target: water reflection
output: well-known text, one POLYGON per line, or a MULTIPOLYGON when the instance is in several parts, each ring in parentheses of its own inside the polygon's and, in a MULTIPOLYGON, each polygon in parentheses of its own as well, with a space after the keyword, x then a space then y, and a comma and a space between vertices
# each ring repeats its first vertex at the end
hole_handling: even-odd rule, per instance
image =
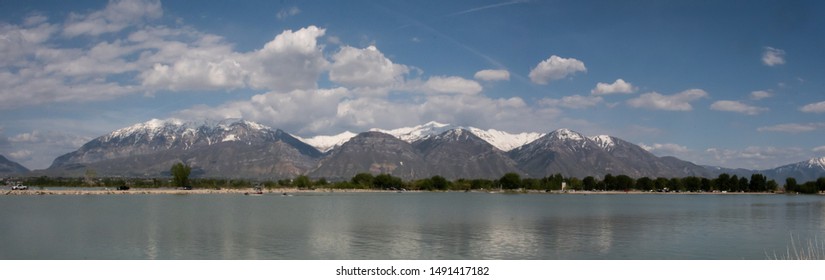
POLYGON ((785 251, 789 244, 789 232, 805 241, 825 231, 825 202, 820 196, 695 196, 639 195, 635 196, 515 195, 466 194, 460 193, 383 194, 330 194, 287 197, 277 196, 252 197, 236 195, 179 195, 0 197, 0 235, 7 241, 0 244, 0 259, 764 259, 767 253, 785 251))

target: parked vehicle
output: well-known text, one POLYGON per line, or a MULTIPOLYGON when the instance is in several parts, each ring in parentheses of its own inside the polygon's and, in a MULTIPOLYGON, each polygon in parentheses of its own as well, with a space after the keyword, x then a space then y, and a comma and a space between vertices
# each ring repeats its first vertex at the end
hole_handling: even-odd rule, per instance
POLYGON ((13 186, 12 185, 12 190, 28 190, 28 186, 26 186, 21 184, 17 184, 13 186))

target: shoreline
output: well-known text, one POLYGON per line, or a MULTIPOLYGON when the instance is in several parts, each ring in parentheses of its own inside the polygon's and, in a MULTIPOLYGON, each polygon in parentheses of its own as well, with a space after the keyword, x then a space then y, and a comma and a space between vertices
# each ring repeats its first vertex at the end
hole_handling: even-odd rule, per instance
MULTIPOLYGON (((61 189, 57 190, 45 188, 44 189, 14 190, 3 189, 0 194, 8 196, 15 195, 189 195, 232 194, 242 195, 247 194, 252 194, 253 189, 198 189, 186 190, 171 188, 141 188, 126 190, 105 189, 101 190, 83 190, 61 189)), ((547 192, 539 190, 517 191, 503 191, 473 190, 469 193, 510 194, 537 194, 560 195, 748 195, 761 195, 784 194, 784 193, 752 192, 681 192, 677 193, 673 192, 619 191, 570 191, 566 192, 556 191, 547 192)), ((274 195, 308 193, 395 193, 400 192, 395 190, 355 189, 328 189, 324 188, 310 189, 284 188, 263 189, 264 195, 274 195)), ((463 193, 467 191, 450 190, 445 191, 409 190, 403 192, 421 193, 426 192, 463 193)))

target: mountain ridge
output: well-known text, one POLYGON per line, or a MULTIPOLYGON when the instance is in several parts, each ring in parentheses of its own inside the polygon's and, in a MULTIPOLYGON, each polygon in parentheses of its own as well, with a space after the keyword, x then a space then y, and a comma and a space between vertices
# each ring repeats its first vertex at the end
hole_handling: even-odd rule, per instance
POLYGON ((14 161, 8 159, 2 155, 0 155, 0 176, 17 175, 22 175, 26 174, 30 172, 30 170, 24 166, 14 161))
POLYGON ((242 119, 229 119, 216 121, 188 122, 177 119, 151 120, 119 129, 89 141, 77 150, 57 157, 45 173, 63 176, 77 176, 87 169, 94 169, 104 176, 156 176, 163 174, 171 163, 181 161, 192 165, 197 175, 265 178, 294 176, 307 174, 320 177, 346 178, 356 172, 392 172, 398 168, 400 178, 417 178, 446 173, 449 178, 471 177, 494 178, 510 171, 532 177, 541 177, 556 174, 579 177, 623 174, 633 177, 681 177, 690 176, 713 177, 724 172, 749 173, 762 173, 771 178, 782 179, 789 174, 807 179, 816 176, 825 176, 825 157, 765 170, 738 170, 701 166, 673 157, 658 157, 637 145, 609 135, 586 136, 571 129, 563 128, 546 133, 529 132, 514 134, 491 129, 484 130, 433 122, 421 125, 388 130, 373 129, 357 134, 347 131, 337 135, 301 138, 280 130, 242 119), (364 153, 363 158, 352 152, 343 157, 341 149, 358 136, 366 137, 359 147, 349 147, 364 153), (336 169, 328 166, 337 157, 336 169))

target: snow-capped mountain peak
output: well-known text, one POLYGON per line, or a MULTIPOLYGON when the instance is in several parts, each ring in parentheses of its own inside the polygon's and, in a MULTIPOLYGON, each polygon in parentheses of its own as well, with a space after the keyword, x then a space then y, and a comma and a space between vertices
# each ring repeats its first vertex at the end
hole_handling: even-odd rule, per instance
POLYGON ((336 135, 322 135, 316 136, 309 138, 303 138, 293 135, 293 136, 301 141, 314 147, 322 152, 326 152, 334 148, 343 144, 348 141, 352 138, 356 136, 357 134, 349 131, 345 131, 336 135))
POLYGON ((494 146, 503 151, 509 151, 529 143, 544 136, 544 133, 526 132, 515 134, 510 133, 493 129, 484 130, 472 127, 470 127, 468 131, 483 139, 494 146))
POLYGON ((556 139, 562 140, 583 141, 586 139, 583 135, 579 133, 566 128, 562 128, 555 131, 551 133, 556 139))
POLYGON ((612 137, 608 135, 600 135, 589 138, 592 140, 600 147, 605 150, 610 151, 614 146, 615 148, 615 143, 612 137))
POLYGON ((392 135, 399 139, 410 143, 437 135, 457 127, 447 124, 440 123, 438 122, 432 121, 425 124, 411 127, 406 127, 388 130, 374 128, 369 130, 372 131, 380 132, 392 135))
POLYGON ((822 158, 814 158, 810 159, 807 163, 809 168, 813 168, 818 167, 824 169, 825 169, 825 157, 820 157, 822 158))
POLYGON ((166 120, 154 119, 116 130, 109 134, 105 138, 106 140, 120 138, 128 137, 128 136, 140 133, 148 135, 150 140, 164 129, 170 127, 180 127, 185 123, 181 120, 172 118, 166 120))

